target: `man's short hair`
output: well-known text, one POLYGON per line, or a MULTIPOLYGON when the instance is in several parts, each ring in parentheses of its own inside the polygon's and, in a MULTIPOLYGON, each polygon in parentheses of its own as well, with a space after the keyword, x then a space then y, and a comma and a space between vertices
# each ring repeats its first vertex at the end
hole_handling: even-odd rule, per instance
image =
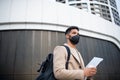
POLYGON ((69 32, 73 29, 77 29, 79 32, 79 28, 76 26, 71 26, 65 31, 65 35, 71 33, 69 32))

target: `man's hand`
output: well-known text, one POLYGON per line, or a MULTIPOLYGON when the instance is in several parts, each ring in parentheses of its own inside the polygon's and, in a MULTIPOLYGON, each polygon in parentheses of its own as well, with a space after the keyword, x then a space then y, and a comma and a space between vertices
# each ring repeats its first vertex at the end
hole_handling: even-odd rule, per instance
POLYGON ((97 70, 95 67, 91 67, 93 68, 85 68, 84 71, 84 76, 87 77, 94 76, 96 74, 97 70))

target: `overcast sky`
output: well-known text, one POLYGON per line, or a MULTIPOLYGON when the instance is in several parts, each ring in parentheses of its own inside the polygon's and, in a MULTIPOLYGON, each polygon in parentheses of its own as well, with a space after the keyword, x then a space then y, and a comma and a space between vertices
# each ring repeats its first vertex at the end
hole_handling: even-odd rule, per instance
POLYGON ((117 6, 119 13, 120 16, 120 0, 116 0, 117 6))

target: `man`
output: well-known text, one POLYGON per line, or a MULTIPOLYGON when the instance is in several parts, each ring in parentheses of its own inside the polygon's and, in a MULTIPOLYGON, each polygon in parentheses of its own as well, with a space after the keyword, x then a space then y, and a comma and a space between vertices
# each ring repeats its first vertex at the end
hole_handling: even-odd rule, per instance
POLYGON ((84 80, 86 76, 87 77, 90 77, 95 75, 96 73, 96 68, 92 67, 94 68, 85 68, 83 60, 81 55, 77 49, 76 50, 76 46, 79 41, 80 36, 79 35, 79 28, 75 26, 73 26, 69 27, 66 31, 65 34, 67 41, 67 43, 63 44, 67 46, 68 46, 71 52, 70 58, 68 66, 68 69, 65 68, 66 61, 68 54, 67 56, 67 51, 64 46, 56 46, 53 53, 54 56, 53 61, 54 74, 56 79, 61 80, 84 80))

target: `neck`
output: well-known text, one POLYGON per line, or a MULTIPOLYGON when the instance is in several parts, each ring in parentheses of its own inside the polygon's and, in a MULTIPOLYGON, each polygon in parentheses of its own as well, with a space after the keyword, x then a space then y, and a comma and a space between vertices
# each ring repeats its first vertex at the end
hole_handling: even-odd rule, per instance
POLYGON ((70 42, 68 41, 67 43, 70 47, 75 48, 76 48, 76 45, 74 45, 70 42))

